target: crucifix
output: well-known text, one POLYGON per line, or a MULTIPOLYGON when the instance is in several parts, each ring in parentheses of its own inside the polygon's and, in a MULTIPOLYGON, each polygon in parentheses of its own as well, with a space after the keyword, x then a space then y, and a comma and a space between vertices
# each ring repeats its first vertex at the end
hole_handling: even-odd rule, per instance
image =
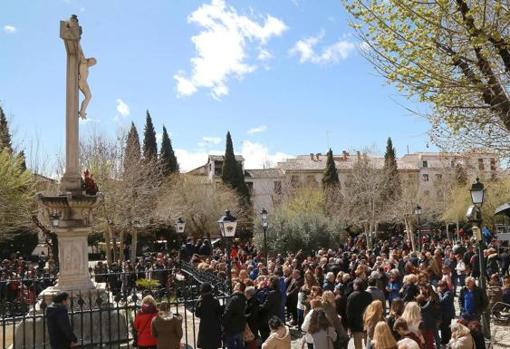
POLYGON ((81 183, 79 159, 79 118, 86 119, 86 110, 91 98, 91 92, 87 81, 89 67, 96 64, 96 58, 86 58, 81 47, 80 41, 82 32, 78 19, 76 15, 72 15, 69 20, 60 22, 60 36, 63 40, 65 45, 67 56, 66 91, 66 166, 64 175, 61 182, 61 191, 65 192, 69 192, 75 195, 81 195, 81 183), (81 91, 84 97, 81 106, 79 106, 79 91, 81 91))

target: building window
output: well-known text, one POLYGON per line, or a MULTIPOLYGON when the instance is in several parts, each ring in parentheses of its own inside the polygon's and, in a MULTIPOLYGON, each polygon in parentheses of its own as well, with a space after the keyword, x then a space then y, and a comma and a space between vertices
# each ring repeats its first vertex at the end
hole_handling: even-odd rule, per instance
POLYGON ((496 163, 496 159, 495 158, 491 158, 490 161, 490 165, 491 171, 496 171, 497 169, 496 163))
POLYGON ((442 179, 442 174, 436 174, 435 176, 437 181, 443 180, 442 179))
POLYGON ((291 185, 293 186, 297 186, 299 183, 299 176, 297 175, 292 175, 291 178, 291 185))
POLYGON ((429 180, 429 175, 427 174, 422 174, 422 179, 423 181, 428 182, 429 180))
POLYGON ((422 161, 422 167, 424 168, 428 168, 428 161, 422 161))
POLYGON ((430 191, 426 190, 424 192, 424 196, 427 197, 431 196, 430 195, 430 191))
POLYGON ((274 193, 279 194, 281 194, 282 190, 282 188, 281 181, 274 181, 274 193))
POLYGON ((479 160, 478 158, 478 167, 480 171, 483 171, 484 169, 484 161, 481 157, 479 160))
POLYGON ((454 168, 456 164, 455 165, 455 160, 451 160, 450 165, 451 168, 454 168))

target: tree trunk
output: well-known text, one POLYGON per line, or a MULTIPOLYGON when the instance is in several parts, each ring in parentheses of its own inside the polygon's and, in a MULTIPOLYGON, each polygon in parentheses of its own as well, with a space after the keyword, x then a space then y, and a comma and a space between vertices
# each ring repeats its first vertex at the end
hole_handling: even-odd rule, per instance
POLYGON ((112 262, 111 240, 112 239, 111 226, 108 222, 107 225, 107 227, 105 237, 106 257, 108 266, 111 266, 112 262))
MULTIPOLYGON (((121 265, 124 261, 124 242, 125 236, 124 231, 122 228, 119 234, 119 246, 118 259, 120 262, 121 265)), ((117 244, 115 241, 115 249, 117 249, 117 244)))
POLYGON ((138 237, 138 233, 136 229, 135 228, 132 232, 131 248, 130 255, 130 262, 133 267, 135 266, 136 262, 137 241, 138 237))
POLYGON ((408 236, 408 238, 411 243, 411 247, 413 252, 416 251, 414 236, 413 228, 408 218, 405 218, 404 221, 405 221, 405 225, 408 236))

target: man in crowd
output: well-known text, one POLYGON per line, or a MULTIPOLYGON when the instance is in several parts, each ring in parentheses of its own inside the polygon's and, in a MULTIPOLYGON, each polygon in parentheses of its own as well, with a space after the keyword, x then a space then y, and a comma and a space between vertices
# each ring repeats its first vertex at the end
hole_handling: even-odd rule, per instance
POLYGON ((67 305, 68 305, 69 296, 66 292, 62 292, 53 297, 53 302, 48 307, 46 312, 47 318, 47 325, 50 343, 52 349, 65 349, 77 346, 77 338, 73 332, 68 315, 67 305))

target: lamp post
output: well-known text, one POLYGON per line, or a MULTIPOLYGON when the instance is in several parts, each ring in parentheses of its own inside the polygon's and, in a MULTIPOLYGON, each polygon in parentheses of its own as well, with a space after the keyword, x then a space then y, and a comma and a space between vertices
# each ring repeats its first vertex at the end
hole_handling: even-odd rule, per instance
POLYGON ((417 205, 414 210, 414 214, 416 217, 417 223, 417 227, 418 245, 418 250, 421 251, 422 246, 421 229, 421 225, 420 218, 422 213, 422 209, 420 205, 417 205))
POLYGON ((175 225, 175 230, 177 234, 180 237, 178 238, 179 248, 180 248, 183 242, 183 237, 185 232, 185 228, 186 224, 182 217, 180 217, 176 220, 175 225))
MULTIPOLYGON (((479 285, 483 293, 486 292, 486 266, 484 256, 484 252, 485 246, 483 236, 481 232, 482 216, 481 206, 483 205, 485 192, 484 185, 476 177, 476 182, 472 184, 470 192, 473 205, 469 207, 466 216, 468 220, 473 223, 473 235, 476 239, 478 243, 478 258, 480 273, 479 285)), ((490 339, 490 317, 488 311, 485 309, 482 314, 482 330, 486 338, 490 339)))
POLYGON ((220 217, 218 221, 222 238, 224 242, 225 248, 225 252, 227 259, 227 278, 228 292, 231 293, 232 291, 231 267, 230 246, 230 242, 231 238, 235 237, 237 225, 236 217, 232 216, 229 210, 227 209, 224 216, 220 217))
POLYGON ((268 256, 267 239, 268 219, 268 214, 267 209, 263 208, 260 213, 264 238, 264 253, 266 268, 268 265, 268 256))
POLYGON ((59 226, 60 216, 57 212, 53 212, 50 216, 51 223, 53 228, 57 228, 59 226))

